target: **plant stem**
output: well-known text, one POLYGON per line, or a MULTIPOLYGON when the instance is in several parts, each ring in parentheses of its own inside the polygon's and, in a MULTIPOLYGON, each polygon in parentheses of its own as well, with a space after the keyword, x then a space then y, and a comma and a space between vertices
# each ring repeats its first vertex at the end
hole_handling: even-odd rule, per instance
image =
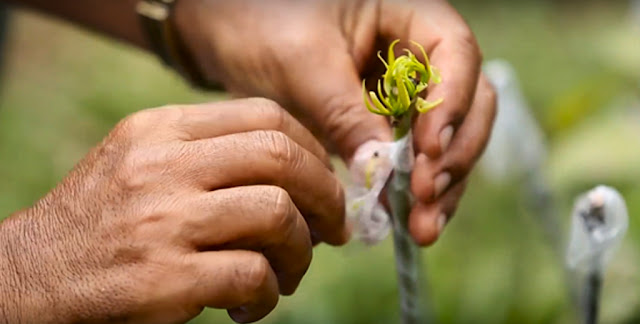
POLYGON ((583 293, 583 312, 584 310, 583 318, 585 324, 593 324, 597 323, 598 314, 600 297, 602 282, 602 274, 598 267, 593 267, 587 275, 583 293))
MULTIPOLYGON (((412 240, 408 231, 408 218, 411 208, 410 195, 410 172, 395 169, 387 189, 393 224, 393 237, 396 265, 402 322, 404 324, 423 324, 428 323, 425 319, 426 312, 422 312, 421 296, 419 292, 420 284, 420 252, 418 247, 412 240)), ((408 134, 411 124, 411 113, 409 113, 393 123, 394 140, 398 141, 408 134)), ((409 141, 406 145, 412 145, 409 141)))

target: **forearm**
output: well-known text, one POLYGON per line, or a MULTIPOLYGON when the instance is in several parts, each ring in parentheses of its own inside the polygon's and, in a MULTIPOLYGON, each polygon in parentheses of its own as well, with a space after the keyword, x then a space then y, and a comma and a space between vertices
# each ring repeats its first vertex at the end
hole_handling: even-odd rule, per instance
POLYGON ((125 41, 143 48, 148 48, 144 33, 140 25, 135 11, 135 7, 139 0, 84 0, 80 1, 76 0, 6 0, 8 2, 33 8, 38 10, 79 24, 88 28, 125 41))
POLYGON ((8 223, 12 220, 6 220, 0 223, 0 270, 2 274, 0 277, 0 324, 9 323, 20 322, 19 307, 15 304, 19 304, 20 297, 18 292, 21 288, 17 287, 18 282, 17 277, 16 265, 13 259, 11 251, 14 247, 13 241, 9 235, 12 226, 8 223))
POLYGON ((0 223, 0 281, 0 324, 11 323, 53 323, 57 316, 49 305, 53 305, 50 301, 53 295, 53 291, 42 284, 45 280, 43 272, 33 271, 35 265, 34 261, 36 250, 28 243, 34 240, 28 223, 24 216, 29 211, 21 211, 0 223))

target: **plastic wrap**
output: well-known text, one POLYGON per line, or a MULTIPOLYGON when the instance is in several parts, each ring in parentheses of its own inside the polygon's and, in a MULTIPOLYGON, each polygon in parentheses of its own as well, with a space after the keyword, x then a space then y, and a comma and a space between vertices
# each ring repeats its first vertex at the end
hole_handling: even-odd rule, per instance
POLYGON ((414 159, 414 154, 411 143, 412 138, 410 133, 398 141, 392 142, 370 141, 362 145, 356 152, 350 166, 351 184, 347 189, 347 215, 354 225, 354 233, 357 238, 370 245, 376 244, 387 237, 392 226, 390 217, 387 211, 380 202, 380 197, 391 175, 393 170, 408 172, 412 170, 414 159))
POLYGON ((498 100, 497 104, 498 108, 491 138, 481 162, 481 170, 491 179, 497 182, 502 182, 540 169, 547 156, 544 135, 532 113, 528 103, 522 92, 515 70, 506 60, 494 60, 485 64, 484 71, 496 89, 498 100))
POLYGON ((571 233, 567 255, 567 264, 572 269, 582 271, 602 270, 611 259, 616 249, 622 240, 628 228, 628 215, 624 199, 615 189, 605 186, 599 186, 579 198, 576 202, 572 216, 571 233))

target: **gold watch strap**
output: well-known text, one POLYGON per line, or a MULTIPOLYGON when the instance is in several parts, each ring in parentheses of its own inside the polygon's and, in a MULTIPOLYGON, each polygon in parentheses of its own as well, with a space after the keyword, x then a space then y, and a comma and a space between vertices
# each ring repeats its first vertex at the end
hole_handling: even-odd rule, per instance
POLYGON ((220 85, 209 82, 205 79, 196 65, 193 59, 190 58, 176 31, 174 26, 171 21, 172 10, 177 0, 141 0, 137 5, 136 10, 140 18, 141 24, 147 35, 148 40, 153 50, 165 64, 178 72, 194 86, 207 89, 221 89, 220 85))

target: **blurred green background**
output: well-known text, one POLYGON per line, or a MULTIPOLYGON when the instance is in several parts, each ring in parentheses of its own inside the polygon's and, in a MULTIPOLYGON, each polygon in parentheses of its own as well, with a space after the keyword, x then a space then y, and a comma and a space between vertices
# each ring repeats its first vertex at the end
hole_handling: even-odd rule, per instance
MULTIPOLYGON (((545 132, 549 153, 544 175, 554 190, 562 225, 568 221, 574 196, 602 182, 619 188, 627 200, 631 219, 629 234, 606 275, 601 323, 640 323, 640 223, 635 220, 640 214, 640 15, 633 15, 628 1, 467 1, 452 1, 475 30, 487 59, 502 58, 514 65, 533 112, 545 132)), ((189 89, 177 76, 163 68, 155 58, 126 46, 41 15, 16 10, 11 23, 0 97, 0 216, 28 206, 51 189, 84 154, 104 136, 117 121, 135 110, 168 104, 224 99, 224 94, 200 94, 189 89)), ((574 323, 564 288, 563 273, 533 214, 521 196, 520 180, 497 184, 476 171, 455 219, 435 246, 424 250, 430 295, 440 323, 574 323)), ((321 246, 315 250, 314 261, 297 294, 281 299, 277 310, 261 323, 350 324, 398 323, 394 265, 390 240, 380 245, 369 249, 355 242, 342 249, 321 246)), ((231 323, 224 311, 208 310, 192 323, 231 323)))

